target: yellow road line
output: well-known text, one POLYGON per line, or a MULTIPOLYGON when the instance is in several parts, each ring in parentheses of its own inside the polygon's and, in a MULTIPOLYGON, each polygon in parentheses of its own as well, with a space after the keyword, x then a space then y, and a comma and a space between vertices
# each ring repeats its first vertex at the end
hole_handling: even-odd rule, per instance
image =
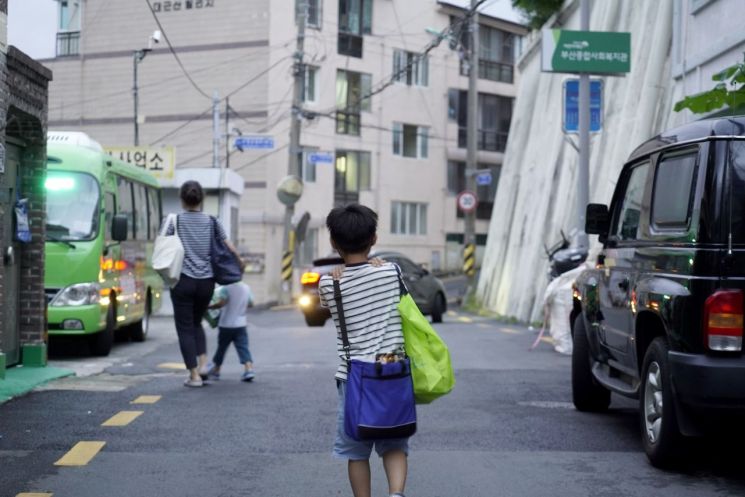
POLYGON ((25 493, 20 493, 15 496, 18 497, 51 497, 54 495, 51 493, 37 493, 33 492, 29 493, 30 492, 23 492, 25 493))
POLYGON ((125 426, 129 424, 133 421, 138 417, 143 414, 144 411, 121 411, 100 425, 102 426, 125 426))
POLYGON ((492 327, 484 323, 477 323, 477 326, 481 328, 490 328, 492 327))
POLYGON ((153 404, 159 401, 163 397, 159 395, 142 395, 129 403, 134 404, 153 404))
POLYGON ((459 321, 465 323, 472 323, 473 321, 471 318, 462 316, 457 318, 458 320, 459 321))
POLYGON ((55 466, 83 466, 88 464, 106 444, 106 442, 98 441, 80 441, 71 449, 64 456, 54 463, 55 466))
POLYGON ((501 327, 500 330, 501 331, 505 333, 512 334, 520 334, 520 332, 511 328, 501 327))
POLYGON ((457 316, 458 314, 454 311, 450 310, 452 311, 447 311, 447 315, 453 317, 457 316))
POLYGON ((166 362, 168 363, 162 363, 157 366, 158 368, 165 369, 182 370, 186 369, 186 367, 184 363, 171 362, 166 362))
POLYGON ((542 337, 541 341, 553 345, 557 344, 556 343, 551 337, 542 337))

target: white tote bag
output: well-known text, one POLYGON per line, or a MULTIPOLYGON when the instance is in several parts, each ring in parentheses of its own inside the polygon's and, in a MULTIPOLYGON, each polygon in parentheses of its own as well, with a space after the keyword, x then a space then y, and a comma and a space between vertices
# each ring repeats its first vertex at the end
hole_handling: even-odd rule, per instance
POLYGON ((175 214, 169 214, 158 236, 156 237, 152 256, 152 266, 160 275, 168 286, 172 287, 176 285, 180 277, 184 254, 184 249, 177 230, 177 218, 175 214), (174 235, 166 235, 170 225, 174 225, 174 235))

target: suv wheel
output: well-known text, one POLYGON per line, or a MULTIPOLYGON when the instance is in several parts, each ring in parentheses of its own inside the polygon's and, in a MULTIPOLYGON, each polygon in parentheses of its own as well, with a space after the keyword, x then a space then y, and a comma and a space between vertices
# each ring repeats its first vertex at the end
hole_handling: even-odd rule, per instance
POLYGON ((575 320, 573 326, 572 376, 572 390, 573 402, 578 411, 593 412, 605 411, 610 406, 611 392, 598 383, 593 376, 591 369, 592 359, 583 317, 580 313, 575 320))
POLYGON ((665 337, 658 337, 651 343, 646 352, 643 363, 640 402, 640 416, 643 446, 650 461, 655 467, 668 467, 675 463, 680 454, 680 450, 683 438, 679 430, 673 397, 670 373, 668 362, 668 346, 665 337))

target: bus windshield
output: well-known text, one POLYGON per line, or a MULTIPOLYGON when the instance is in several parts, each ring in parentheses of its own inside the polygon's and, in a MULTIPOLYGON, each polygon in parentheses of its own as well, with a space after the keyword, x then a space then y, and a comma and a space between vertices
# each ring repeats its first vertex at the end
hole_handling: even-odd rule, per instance
POLYGON ((98 228, 98 214, 100 193, 98 184, 94 177, 84 173, 48 170, 45 185, 47 195, 46 202, 46 227, 48 239, 52 241, 57 240, 71 241, 76 240, 81 241, 95 238, 98 228))

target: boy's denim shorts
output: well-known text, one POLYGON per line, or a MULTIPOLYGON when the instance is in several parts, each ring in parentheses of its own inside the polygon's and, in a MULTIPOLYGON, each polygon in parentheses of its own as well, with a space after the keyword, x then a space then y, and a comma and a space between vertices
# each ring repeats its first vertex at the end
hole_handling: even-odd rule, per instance
POLYGON ((377 453, 381 457, 386 453, 392 450, 401 450, 408 455, 408 438, 389 439, 370 441, 358 441, 353 439, 346 434, 344 426, 344 411, 346 387, 346 382, 337 380, 338 388, 337 429, 333 453, 333 456, 340 459, 355 460, 368 460, 372 452, 373 445, 377 453))

